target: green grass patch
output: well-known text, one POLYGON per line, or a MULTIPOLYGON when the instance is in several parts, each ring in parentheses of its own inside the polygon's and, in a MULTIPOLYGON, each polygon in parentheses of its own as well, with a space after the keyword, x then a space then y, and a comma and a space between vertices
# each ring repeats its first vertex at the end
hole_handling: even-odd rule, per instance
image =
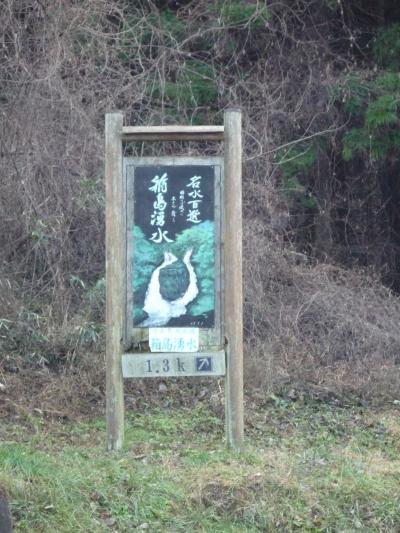
POLYGON ((125 448, 116 454, 104 451, 105 428, 103 419, 67 424, 43 424, 25 429, 12 423, 4 425, 3 442, 0 446, 0 484, 8 490, 16 531, 67 532, 131 531, 141 527, 154 532, 200 531, 204 532, 309 531, 400 531, 400 469, 399 446, 400 424, 396 410, 370 412, 362 408, 288 402, 276 398, 250 415, 246 450, 242 455, 226 449, 223 442, 224 430, 222 421, 205 408, 189 410, 152 410, 146 413, 127 414, 125 448))

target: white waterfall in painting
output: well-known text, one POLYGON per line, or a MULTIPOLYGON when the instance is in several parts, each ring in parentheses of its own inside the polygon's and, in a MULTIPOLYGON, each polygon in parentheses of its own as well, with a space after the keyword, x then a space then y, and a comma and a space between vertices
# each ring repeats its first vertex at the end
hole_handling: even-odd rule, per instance
POLYGON ((138 327, 149 327, 162 326, 168 323, 171 318, 179 317, 186 314, 186 306, 194 300, 198 294, 197 277, 193 267, 190 261, 192 253, 192 249, 188 249, 185 254, 183 260, 189 274, 189 283, 186 292, 178 299, 171 301, 166 300, 162 297, 160 289, 160 270, 177 261, 177 257, 173 254, 169 252, 164 252, 164 262, 153 271, 146 293, 143 310, 148 314, 148 318, 141 323, 138 327))

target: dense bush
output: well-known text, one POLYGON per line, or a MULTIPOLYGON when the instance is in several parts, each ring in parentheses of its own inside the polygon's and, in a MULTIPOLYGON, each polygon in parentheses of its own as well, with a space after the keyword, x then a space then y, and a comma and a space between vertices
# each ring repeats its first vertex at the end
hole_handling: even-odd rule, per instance
MULTIPOLYGON (((376 2, 366 11, 360 1, 343 2, 303 0, 276 2, 166 2, 90 0, 72 1, 5 0, 1 11, 0 104, 3 119, 0 128, 0 291, 1 369, 18 352, 28 361, 55 368, 78 362, 81 354, 95 346, 101 347, 104 286, 103 124, 105 111, 123 109, 129 124, 203 123, 220 124, 224 107, 241 106, 244 112, 244 175, 246 335, 249 358, 252 354, 267 371, 273 365, 275 378, 265 381, 272 385, 295 380, 336 383, 366 383, 377 367, 391 369, 397 362, 399 312, 397 298, 381 286, 381 280, 397 291, 400 287, 399 190, 395 161, 398 156, 398 24, 383 26, 385 17, 395 24, 400 16, 394 2, 376 2)), ((219 153, 220 146, 128 145, 129 154, 219 153)))

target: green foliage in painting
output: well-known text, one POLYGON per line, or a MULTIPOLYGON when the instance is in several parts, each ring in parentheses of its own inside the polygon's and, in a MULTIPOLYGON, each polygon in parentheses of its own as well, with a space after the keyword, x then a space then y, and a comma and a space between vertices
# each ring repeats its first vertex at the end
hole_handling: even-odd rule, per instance
POLYGON ((214 262, 214 224, 210 221, 206 221, 202 223, 185 230, 177 237, 175 245, 172 251, 176 250, 180 258, 188 248, 193 248, 194 252, 192 257, 192 261, 198 280, 199 294, 195 300, 188 308, 189 314, 195 316, 214 309, 214 279, 215 275, 214 262))
MULTIPOLYGON (((178 258, 177 262, 172 264, 168 278, 168 285, 161 288, 162 295, 174 299, 187 288, 182 286, 187 278, 187 272, 178 272, 182 267, 182 258, 189 249, 193 249, 191 260, 197 277, 199 293, 195 300, 188 307, 188 314, 194 316, 214 310, 214 280, 215 276, 214 259, 214 226, 212 221, 205 221, 197 225, 187 229, 178 234, 175 241, 171 243, 156 244, 146 239, 142 231, 138 226, 134 226, 134 244, 135 248, 133 281, 134 293, 134 320, 137 321, 146 318, 142 310, 147 289, 153 270, 163 262, 164 252, 170 252, 178 258)), ((164 282, 160 274, 160 283, 164 282)))
POLYGON ((396 71, 400 70, 400 24, 397 23, 390 26, 390 27, 382 29, 379 33, 373 47, 373 56, 378 66, 392 71, 396 71))
POLYGON ((181 258, 176 262, 163 268, 160 272, 159 278, 160 284, 160 291, 163 298, 172 301, 181 297, 185 292, 190 282, 189 273, 181 258))

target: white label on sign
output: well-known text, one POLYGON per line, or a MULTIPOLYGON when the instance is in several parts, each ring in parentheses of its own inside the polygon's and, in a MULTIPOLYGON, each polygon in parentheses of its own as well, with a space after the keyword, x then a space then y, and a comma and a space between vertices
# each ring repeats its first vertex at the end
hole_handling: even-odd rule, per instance
POLYGON ((149 344, 151 352, 197 352, 199 349, 199 328, 149 328, 149 344))

